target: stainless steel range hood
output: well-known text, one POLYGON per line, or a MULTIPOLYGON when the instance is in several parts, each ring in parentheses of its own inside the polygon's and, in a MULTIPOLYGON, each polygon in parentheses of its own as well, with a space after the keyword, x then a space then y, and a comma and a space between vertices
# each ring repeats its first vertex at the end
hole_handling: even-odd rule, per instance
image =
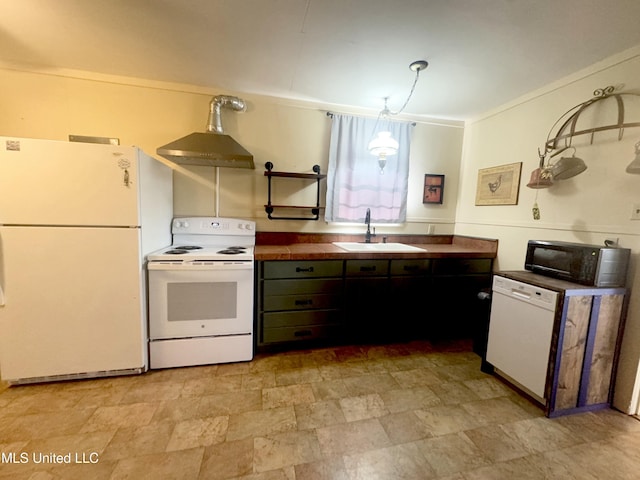
POLYGON ((253 156, 229 135, 224 134, 221 121, 221 108, 227 108, 237 111, 246 111, 246 105, 244 101, 237 97, 220 95, 213 97, 210 103, 209 119, 206 132, 199 132, 193 133, 158 148, 157 154, 171 161, 181 165, 190 165, 254 169, 253 156))

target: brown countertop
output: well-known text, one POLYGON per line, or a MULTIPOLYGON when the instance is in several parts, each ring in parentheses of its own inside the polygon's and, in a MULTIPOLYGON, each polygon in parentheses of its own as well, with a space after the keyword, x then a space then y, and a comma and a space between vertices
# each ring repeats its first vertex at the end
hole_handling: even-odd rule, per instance
POLYGON ((495 275, 501 276, 513 280, 518 281, 561 293, 577 290, 583 292, 587 290, 594 290, 603 291, 609 289, 619 289, 625 287, 603 287, 589 286, 563 280, 535 273, 525 270, 517 271, 501 271, 495 272, 495 275))
POLYGON ((280 239, 288 242, 278 243, 275 238, 269 237, 267 244, 261 244, 259 235, 254 254, 256 261, 273 260, 307 260, 330 259, 401 259, 424 258, 495 258, 497 253, 497 240, 455 236, 421 236, 413 235, 406 239, 401 236, 389 236, 388 242, 398 242, 424 249, 426 251, 397 253, 387 252, 348 252, 332 244, 333 241, 360 241, 347 236, 339 238, 334 235, 323 239, 321 235, 313 235, 313 242, 302 236, 293 237, 287 236, 280 239))

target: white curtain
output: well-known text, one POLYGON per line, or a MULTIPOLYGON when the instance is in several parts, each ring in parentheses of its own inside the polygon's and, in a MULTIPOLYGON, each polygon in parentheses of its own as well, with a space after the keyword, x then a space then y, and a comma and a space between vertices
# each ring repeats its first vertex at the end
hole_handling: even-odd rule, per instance
POLYGON ((401 223, 406 221, 406 212, 411 132, 411 123, 334 114, 332 122, 327 179, 327 191, 325 220, 329 222, 363 222, 367 208, 371 208, 371 221, 377 223, 401 223), (389 156, 382 174, 376 157, 369 153, 367 146, 379 131, 390 131, 399 144, 397 155, 389 156))

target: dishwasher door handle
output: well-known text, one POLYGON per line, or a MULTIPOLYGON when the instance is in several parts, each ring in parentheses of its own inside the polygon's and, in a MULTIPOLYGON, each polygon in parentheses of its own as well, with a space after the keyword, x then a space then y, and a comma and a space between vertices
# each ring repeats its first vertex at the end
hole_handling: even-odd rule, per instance
POLYGON ((529 300, 531 299, 531 295, 520 291, 515 289, 512 289, 511 291, 511 295, 514 297, 524 300, 529 300))

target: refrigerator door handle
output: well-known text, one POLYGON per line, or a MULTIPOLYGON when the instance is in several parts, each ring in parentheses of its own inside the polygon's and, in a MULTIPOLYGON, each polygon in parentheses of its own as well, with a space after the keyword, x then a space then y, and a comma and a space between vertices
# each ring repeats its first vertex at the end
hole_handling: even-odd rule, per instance
POLYGON ((5 305, 5 298, 3 290, 1 284, 0 286, 0 307, 5 305))

